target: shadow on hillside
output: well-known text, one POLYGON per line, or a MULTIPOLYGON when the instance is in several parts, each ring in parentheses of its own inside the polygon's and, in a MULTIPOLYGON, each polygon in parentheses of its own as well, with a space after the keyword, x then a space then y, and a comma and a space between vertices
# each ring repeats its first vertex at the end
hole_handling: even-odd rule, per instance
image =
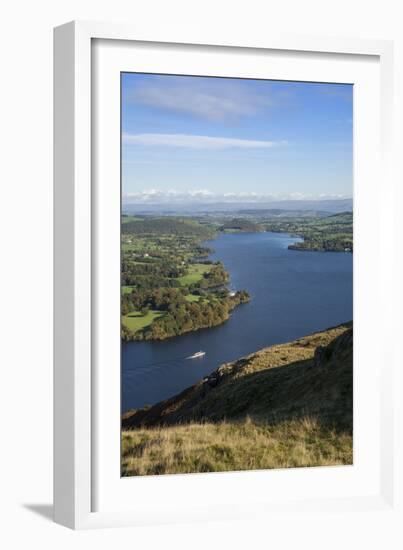
POLYGON ((240 421, 249 416, 270 424, 313 416, 322 424, 339 430, 352 432, 353 416, 353 384, 352 351, 353 345, 352 328, 337 337, 326 347, 318 346, 312 358, 296 361, 274 368, 268 368, 240 376, 234 376, 238 367, 240 372, 254 359, 242 359, 235 364, 235 369, 229 375, 219 376, 216 370, 205 382, 200 382, 177 395, 146 410, 140 410, 122 419, 122 429, 130 429, 144 427, 170 426, 194 422, 240 421))

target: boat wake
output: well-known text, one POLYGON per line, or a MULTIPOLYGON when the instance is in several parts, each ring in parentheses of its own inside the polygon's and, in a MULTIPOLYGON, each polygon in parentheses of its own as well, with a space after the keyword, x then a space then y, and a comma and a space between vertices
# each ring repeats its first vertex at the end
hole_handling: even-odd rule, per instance
POLYGON ((206 354, 206 352, 200 351, 186 358, 187 359, 194 359, 204 357, 206 354))

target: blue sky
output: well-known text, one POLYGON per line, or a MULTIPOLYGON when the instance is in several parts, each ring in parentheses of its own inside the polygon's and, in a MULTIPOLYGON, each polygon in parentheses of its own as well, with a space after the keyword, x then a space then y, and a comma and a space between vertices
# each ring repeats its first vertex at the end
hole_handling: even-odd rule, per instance
POLYGON ((352 197, 352 126, 353 110, 351 85, 271 81, 122 73, 122 189, 124 202, 205 201, 259 201, 263 199, 316 198, 352 197))

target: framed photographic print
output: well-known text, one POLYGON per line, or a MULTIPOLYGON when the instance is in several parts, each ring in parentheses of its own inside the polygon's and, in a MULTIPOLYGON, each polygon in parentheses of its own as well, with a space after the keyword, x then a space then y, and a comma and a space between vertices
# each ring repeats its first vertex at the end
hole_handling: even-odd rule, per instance
POLYGON ((238 78, 126 73, 121 73, 122 181, 121 269, 122 299, 122 476, 153 475, 353 464, 353 268, 352 153, 353 85, 238 78))
POLYGON ((75 528, 258 516, 285 506, 297 513, 309 503, 313 510, 385 509, 393 500, 393 432, 388 420, 393 412, 392 387, 393 351, 388 346, 387 296, 393 286, 386 262, 394 248, 385 243, 391 199, 392 46, 389 42, 277 36, 226 41, 207 36, 200 42, 188 37, 152 37, 115 24, 70 23, 55 30, 55 520, 75 528))

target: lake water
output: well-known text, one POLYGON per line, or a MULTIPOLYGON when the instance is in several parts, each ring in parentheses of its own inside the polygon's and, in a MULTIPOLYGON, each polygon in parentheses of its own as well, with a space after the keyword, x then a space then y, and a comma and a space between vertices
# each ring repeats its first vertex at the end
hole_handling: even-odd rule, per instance
POLYGON ((209 258, 223 262, 231 277, 230 287, 236 290, 245 289, 250 293, 251 301, 235 309, 227 322, 220 326, 191 333, 159 342, 133 342, 122 344, 122 411, 153 404, 179 392, 214 370, 222 363, 231 361, 270 345, 289 341, 352 319, 352 271, 353 255, 348 253, 305 252, 288 250, 288 245, 298 240, 286 234, 270 233, 226 234, 206 244, 215 251, 209 258), (206 351, 205 357, 191 360, 186 358, 200 350, 206 351))

